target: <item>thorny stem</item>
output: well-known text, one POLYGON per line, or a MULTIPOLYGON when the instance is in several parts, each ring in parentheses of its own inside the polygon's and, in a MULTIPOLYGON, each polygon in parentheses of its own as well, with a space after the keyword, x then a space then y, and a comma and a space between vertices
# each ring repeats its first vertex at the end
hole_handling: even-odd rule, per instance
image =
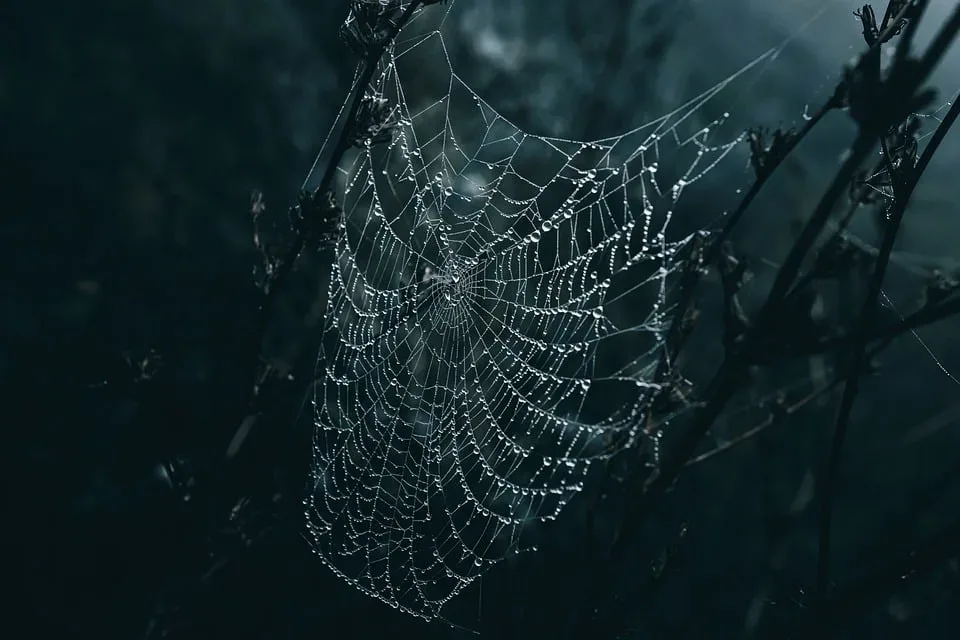
MULTIPOLYGON (((819 533, 819 549, 816 584, 816 598, 819 604, 823 604, 829 585, 831 532, 833 504, 840 460, 853 406, 859 389, 861 372, 866 361, 866 346, 877 319, 878 301, 894 245, 910 198, 920 178, 957 116, 957 101, 955 101, 948 115, 939 125, 916 166, 908 176, 895 175, 889 151, 885 154, 891 174, 895 199, 889 212, 876 265, 868 286, 852 348, 850 370, 842 397, 823 480, 819 533)), ((920 63, 931 70, 930 58, 931 52, 944 51, 960 25, 960 7, 959 5, 920 63)))

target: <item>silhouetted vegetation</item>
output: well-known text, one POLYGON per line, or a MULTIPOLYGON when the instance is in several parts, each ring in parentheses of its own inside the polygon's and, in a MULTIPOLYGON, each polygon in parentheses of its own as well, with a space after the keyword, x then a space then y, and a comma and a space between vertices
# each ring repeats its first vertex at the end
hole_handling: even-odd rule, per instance
MULTIPOLYGON (((880 426, 869 405, 885 393, 870 382, 886 373, 885 355, 930 324, 955 321, 960 309, 960 273, 923 265, 909 273, 917 303, 900 310, 884 298, 898 239, 915 213, 914 194, 960 113, 960 99, 944 106, 934 121, 920 118, 945 100, 929 83, 960 29, 958 4, 926 45, 916 44, 930 0, 896 0, 857 11, 863 41, 832 92, 798 129, 755 127, 745 137, 754 180, 717 230, 703 231, 690 244, 672 301, 676 310, 655 380, 663 386, 641 422, 657 439, 657 465, 644 465, 633 450, 618 457, 555 526, 558 533, 544 549, 503 562, 457 605, 476 631, 410 619, 348 588, 312 557, 300 531, 313 416, 310 399, 329 264, 343 213, 333 174, 350 147, 386 143, 392 136, 387 106, 365 93, 379 61, 415 10, 440 11, 439 0, 380 3, 358 0, 345 4, 255 2, 256 10, 210 1, 193 10, 105 1, 99 9, 64 4, 57 20, 45 21, 39 6, 17 7, 7 22, 0 93, 12 202, 3 230, 12 264, 6 276, 8 341, 1 361, 13 403, 6 421, 15 437, 9 513, 30 638, 88 633, 120 638, 462 637, 517 638, 940 637, 957 618, 960 541, 957 386, 941 391, 948 407, 939 417, 880 426), (812 209, 795 227, 780 261, 752 255, 741 234, 753 225, 794 153, 831 117, 852 120, 850 146, 812 209), (316 70, 310 60, 319 48, 331 60, 353 55, 359 66, 353 85, 348 64, 315 93, 303 95, 316 70), (898 486, 850 486, 865 460, 848 461, 866 439, 882 443, 863 454, 898 486), (346 87, 354 86, 332 128, 332 142, 302 181, 346 87), (848 506, 859 500, 884 502, 886 526, 848 506), (863 242, 850 226, 871 218, 877 242, 863 242), (359 17, 334 41, 332 27, 349 8, 359 17)), ((902 388, 897 403, 911 404, 916 389, 902 388)))

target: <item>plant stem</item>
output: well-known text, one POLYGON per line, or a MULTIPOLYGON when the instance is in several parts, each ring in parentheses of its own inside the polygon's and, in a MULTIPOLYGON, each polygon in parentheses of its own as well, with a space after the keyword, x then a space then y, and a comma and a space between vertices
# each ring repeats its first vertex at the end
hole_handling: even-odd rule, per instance
MULTIPOLYGON (((354 83, 344 104, 349 106, 340 112, 332 130, 332 136, 335 142, 325 163, 324 156, 328 154, 326 144, 318 154, 303 184, 303 188, 316 196, 324 194, 331 189, 334 176, 345 154, 352 144, 352 128, 364 96, 380 60, 399 32, 423 1, 412 0, 406 7, 398 20, 392 24, 390 29, 380 42, 372 46, 366 57, 360 62, 354 83), (319 182, 315 180, 320 166, 324 167, 319 182)), ((258 408, 258 397, 255 382, 260 360, 259 356, 267 330, 273 306, 289 277, 297 260, 306 246, 306 235, 298 233, 280 262, 258 309, 257 327, 254 339, 256 353, 251 370, 248 374, 246 388, 250 389, 250 397, 244 409, 247 413, 256 413, 258 408)))
MULTIPOLYGON (((868 290, 859 317, 858 330, 853 338, 852 352, 850 356, 849 374, 842 396, 823 481, 818 542, 819 548, 815 588, 816 598, 821 605, 825 599, 829 585, 831 540, 833 504, 842 449, 849 426, 852 410, 859 388, 862 370, 867 358, 866 346, 877 320, 878 302, 894 245, 906 212, 906 208, 919 180, 957 116, 957 100, 938 127, 917 164, 906 178, 895 172, 888 151, 885 155, 893 186, 895 200, 889 212, 875 268, 868 285, 868 290)), ((921 68, 930 73, 938 56, 942 56, 960 26, 960 5, 921 60, 921 68)))
MULTIPOLYGON (((862 165, 884 131, 883 126, 861 128, 847 156, 820 200, 777 274, 775 281, 758 316, 758 321, 747 337, 745 350, 729 357, 723 362, 704 394, 707 402, 693 410, 692 425, 681 437, 679 443, 665 454, 662 463, 634 492, 628 511, 605 560, 604 569, 599 570, 592 589, 588 591, 587 600, 572 628, 572 638, 594 636, 593 620, 599 604, 613 586, 609 573, 624 557, 630 546, 630 540, 641 525, 644 514, 656 498, 667 490, 695 453, 700 442, 738 389, 748 370, 752 348, 761 344, 765 336, 778 330, 775 320, 785 297, 798 275, 805 259, 813 247, 858 168, 862 165)), ((912 97, 942 57, 960 25, 960 5, 910 74, 910 82, 901 88, 912 97)), ((926 4, 925 0, 911 5, 918 16, 926 4)), ((916 20, 914 16, 908 24, 908 35, 914 34, 916 20)), ((760 187, 756 185, 747 196, 753 198, 760 187)), ((910 41, 906 36, 901 46, 906 47, 910 41)), ((662 360, 657 373, 666 366, 662 360)), ((729 228, 737 222, 728 220, 729 228)))

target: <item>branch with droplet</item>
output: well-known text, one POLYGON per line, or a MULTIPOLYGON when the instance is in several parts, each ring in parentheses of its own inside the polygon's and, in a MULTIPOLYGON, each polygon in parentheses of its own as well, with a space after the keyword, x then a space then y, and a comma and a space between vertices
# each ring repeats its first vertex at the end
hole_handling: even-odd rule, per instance
POLYGON ((332 190, 333 177, 345 153, 352 147, 389 142, 395 125, 391 119, 392 111, 386 101, 370 94, 368 90, 377 66, 399 32, 421 6, 437 4, 437 0, 385 3, 367 0, 354 0, 341 34, 361 57, 354 83, 334 126, 331 136, 332 146, 325 145, 318 155, 304 182, 297 204, 290 209, 289 216, 295 238, 280 256, 272 256, 265 250, 256 224, 265 209, 262 196, 256 196, 252 207, 255 224, 254 242, 264 257, 265 275, 255 337, 255 353, 247 387, 252 389, 251 401, 243 409, 246 415, 258 413, 264 403, 254 382, 260 367, 259 354, 273 304, 283 288, 298 258, 309 247, 323 248, 334 245, 343 228, 342 211, 332 190))
MULTIPOLYGON (((317 156, 304 182, 296 203, 286 211, 293 238, 285 247, 276 248, 268 241, 267 204, 261 192, 252 193, 249 210, 253 227, 253 243, 260 257, 258 286, 260 298, 249 368, 245 373, 245 387, 249 394, 248 401, 237 404, 233 423, 237 425, 218 465, 207 474, 202 485, 191 477, 194 487, 211 506, 211 511, 220 515, 214 525, 216 531, 229 530, 229 524, 237 520, 237 504, 247 504, 246 496, 238 496, 231 473, 238 467, 242 446, 273 403, 289 395, 291 381, 309 376, 299 376, 299 369, 279 368, 261 361, 260 353, 273 306, 282 292, 299 257, 309 248, 323 249, 335 244, 343 230, 342 210, 333 191, 333 177, 344 155, 350 148, 389 141, 392 135, 391 109, 385 101, 370 94, 369 87, 380 62, 403 27, 421 7, 438 4, 440 0, 418 0, 382 2, 378 0, 353 0, 342 35, 360 58, 354 81, 329 138, 317 156), (216 529, 226 520, 226 529, 216 529)), ((204 575, 210 576, 231 559, 220 554, 210 559, 211 565, 204 575)), ((254 539, 244 530, 242 549, 254 539)), ((164 631, 166 621, 157 621, 159 634, 164 631)), ((176 613, 175 608, 164 615, 165 619, 176 613)), ((258 460, 257 468, 265 466, 258 460)))
MULTIPOLYGON (((868 49, 842 80, 831 98, 799 134, 780 133, 768 145, 758 132, 750 140, 757 180, 696 263, 687 269, 667 346, 693 298, 693 292, 705 268, 714 262, 725 240, 773 172, 794 149, 802 136, 831 109, 845 108, 860 128, 847 156, 781 266, 764 305, 753 320, 741 347, 725 359, 690 414, 690 424, 664 452, 660 465, 647 477, 632 480, 630 507, 608 553, 605 566, 612 571, 622 559, 653 501, 666 492, 696 452, 700 443, 728 402, 749 378, 749 367, 778 333, 778 323, 799 299, 790 293, 805 262, 840 199, 846 194, 871 150, 900 123, 929 102, 933 92, 922 87, 960 28, 960 7, 950 16, 921 58, 908 57, 909 46, 927 0, 917 1, 889 9, 879 35, 872 34, 868 49), (879 46, 902 30, 904 35, 891 69, 885 77, 869 72, 869 67, 879 60, 879 46)), ((573 638, 595 632, 597 608, 610 587, 605 572, 600 570, 574 628, 573 638)), ((664 348, 657 375, 659 382, 669 373, 676 351, 664 348)), ((937 145, 932 143, 911 172, 914 185, 937 145)), ((862 366, 847 366, 844 375, 856 379, 862 371, 862 366)), ((904 208, 913 188, 905 190, 900 202, 904 208)), ((939 140, 949 123, 939 128, 933 139, 939 140)), ((889 251, 881 251, 878 262, 889 258, 889 251)))

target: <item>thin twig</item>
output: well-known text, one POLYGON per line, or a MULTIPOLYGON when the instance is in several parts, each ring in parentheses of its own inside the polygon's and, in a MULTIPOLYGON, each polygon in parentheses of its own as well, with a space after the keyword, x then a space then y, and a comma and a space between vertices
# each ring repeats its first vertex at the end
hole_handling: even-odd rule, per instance
MULTIPOLYGON (((906 316, 894 324, 882 327, 873 327, 867 333, 868 342, 877 343, 868 349, 868 354, 871 359, 889 347, 891 343, 904 334, 925 326, 931 325, 956 315, 960 314, 960 295, 953 295, 938 303, 926 306, 906 316)), ((842 334, 822 338, 813 343, 791 346, 780 354, 787 357, 802 357, 834 351, 851 345, 855 336, 851 334, 842 334)))
POLYGON ((688 467, 708 461, 750 440, 769 428, 778 424, 783 417, 792 415, 815 400, 824 396, 833 391, 838 385, 838 381, 836 380, 807 394, 790 405, 780 406, 777 411, 771 411, 766 418, 746 431, 706 452, 691 458, 684 464, 688 467))
MULTIPOLYGON (((907 177, 892 175, 895 199, 888 215, 879 253, 863 304, 850 358, 849 375, 842 397, 823 480, 819 530, 819 548, 815 592, 818 603, 822 603, 826 596, 829 584, 833 503, 841 455, 855 399, 859 390, 860 374, 866 361, 868 338, 877 321, 878 302, 892 251, 910 198, 923 172, 954 121, 956 116, 941 122, 917 165, 907 177)), ((931 52, 944 51, 960 27, 960 4, 920 62, 923 67, 932 70, 931 52)), ((894 172, 891 163, 887 170, 894 172)), ((892 163, 892 159, 887 154, 887 160, 892 163)))
MULTIPOLYGON (((348 108, 341 111, 333 128, 336 141, 330 153, 325 147, 318 154, 304 182, 304 188, 311 193, 322 194, 330 190, 334 176, 344 155, 351 145, 352 128, 364 96, 380 60, 397 35, 424 0, 411 0, 398 20, 393 23, 384 38, 373 45, 367 55, 359 64, 357 76, 347 100, 348 108), (324 167, 320 179, 314 184, 320 165, 324 167), (325 165, 321 160, 329 152, 325 165)), ((278 264, 275 273, 258 309, 257 329, 254 338, 256 353, 251 370, 247 377, 251 395, 245 410, 252 413, 257 398, 255 381, 260 360, 259 355, 267 329, 273 305, 283 289, 296 262, 305 248, 307 237, 304 233, 298 233, 278 264)))
MULTIPOLYGON (((617 566, 629 548, 631 539, 643 520, 642 516, 656 498, 667 490, 695 453, 699 443, 736 392, 745 378, 749 362, 749 348, 723 361, 703 396, 708 399, 693 411, 691 427, 680 437, 680 441, 665 454, 660 465, 634 492, 622 527, 618 531, 604 564, 607 570, 617 566)), ((850 182, 877 142, 884 128, 875 126, 861 128, 847 156, 825 192, 778 273, 768 298, 759 315, 759 321, 747 338, 747 343, 754 347, 761 343, 767 332, 776 330, 775 318, 785 295, 796 278, 804 261, 850 182)), ((910 70, 909 81, 898 87, 903 91, 910 91, 910 98, 945 52, 944 38, 951 39, 956 30, 952 18, 925 54, 920 64, 910 70)), ((612 586, 603 571, 599 571, 578 618, 572 628, 572 637, 585 637, 591 634, 593 620, 599 603, 612 586)), ((920 0, 912 7, 921 9, 927 2, 920 0)))

